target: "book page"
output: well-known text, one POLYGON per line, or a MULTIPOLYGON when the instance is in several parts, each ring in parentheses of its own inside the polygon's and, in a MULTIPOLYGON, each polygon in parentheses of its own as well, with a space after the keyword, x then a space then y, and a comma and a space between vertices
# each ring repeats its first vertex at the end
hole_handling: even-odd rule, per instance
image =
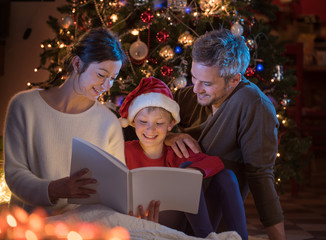
POLYGON ((86 177, 90 177, 97 179, 98 183, 86 186, 92 188, 96 187, 97 193, 92 195, 90 198, 82 199, 69 199, 68 203, 85 204, 91 204, 100 203, 106 205, 111 208, 122 213, 127 213, 128 211, 128 168, 120 161, 110 154, 96 146, 84 140, 74 137, 72 147, 71 174, 83 168, 89 168, 91 175, 86 177))
POLYGON ((138 168, 130 171, 131 184, 133 195, 133 210, 136 214, 138 205, 142 205, 146 210, 151 200, 160 200, 160 211, 167 210, 177 210, 196 214, 198 211, 199 201, 202 184, 203 175, 200 171, 192 169, 188 169, 165 167, 146 167, 142 168, 138 168))

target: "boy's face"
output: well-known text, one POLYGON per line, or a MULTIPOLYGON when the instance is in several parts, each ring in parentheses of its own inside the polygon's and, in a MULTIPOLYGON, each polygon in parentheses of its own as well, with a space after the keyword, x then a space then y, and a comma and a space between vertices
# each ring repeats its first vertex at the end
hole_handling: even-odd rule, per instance
POLYGON ((138 137, 140 142, 143 147, 158 147, 162 146, 166 136, 167 132, 173 128, 175 120, 171 120, 171 114, 167 111, 160 108, 156 107, 154 108, 145 108, 139 111, 136 116, 133 123, 137 137, 138 137))

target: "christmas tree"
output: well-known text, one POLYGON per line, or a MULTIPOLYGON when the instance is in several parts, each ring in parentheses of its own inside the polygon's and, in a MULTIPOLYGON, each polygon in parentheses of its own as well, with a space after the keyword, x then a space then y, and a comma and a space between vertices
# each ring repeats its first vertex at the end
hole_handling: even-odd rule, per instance
POLYGON ((283 66, 287 60, 284 56, 284 44, 278 41, 278 37, 272 34, 272 23, 275 19, 275 15, 278 9, 270 0, 169 0, 165 1, 161 0, 67 0, 67 4, 57 9, 66 16, 60 19, 49 16, 48 23, 56 34, 56 38, 44 40, 41 44, 42 51, 40 64, 34 71, 42 69, 49 71, 49 81, 41 83, 28 83, 32 86, 37 85, 60 85, 65 77, 56 78, 61 71, 65 55, 76 38, 91 28, 102 26, 109 28, 118 36, 128 57, 128 63, 120 72, 118 79, 110 91, 110 96, 106 93, 100 97, 100 101, 104 101, 113 96, 126 94, 136 87, 143 77, 154 76, 164 81, 173 91, 191 84, 190 72, 192 44, 195 39, 207 31, 223 27, 231 30, 233 34, 243 36, 251 53, 251 62, 245 75, 251 81, 258 85, 265 94, 269 97, 276 107, 280 124, 279 133, 279 152, 277 156, 275 168, 275 183, 281 191, 284 183, 291 179, 299 180, 301 176, 301 170, 307 162, 305 155, 310 145, 309 139, 302 138, 293 120, 287 117, 287 109, 294 104, 294 100, 297 93, 294 89, 296 79, 293 72, 283 70, 283 66))

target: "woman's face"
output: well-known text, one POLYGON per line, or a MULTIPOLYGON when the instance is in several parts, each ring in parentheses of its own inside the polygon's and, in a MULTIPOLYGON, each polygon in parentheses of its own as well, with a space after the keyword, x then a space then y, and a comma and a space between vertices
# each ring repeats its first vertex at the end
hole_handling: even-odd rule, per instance
POLYGON ((109 60, 98 63, 94 62, 89 65, 86 70, 78 75, 76 81, 78 83, 76 87, 78 92, 82 94, 91 100, 95 100, 104 92, 108 90, 112 87, 114 81, 119 73, 122 63, 121 61, 114 61, 109 60))

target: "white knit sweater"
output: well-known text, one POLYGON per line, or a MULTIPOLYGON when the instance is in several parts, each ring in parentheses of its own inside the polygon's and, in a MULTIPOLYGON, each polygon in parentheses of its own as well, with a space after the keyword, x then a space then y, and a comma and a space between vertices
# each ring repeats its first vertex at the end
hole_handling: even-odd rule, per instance
POLYGON ((11 99, 7 113, 5 128, 4 142, 5 162, 5 177, 8 185, 13 194, 11 200, 11 204, 18 204, 29 212, 36 206, 42 206, 52 210, 67 207, 67 199, 60 199, 55 205, 51 204, 48 194, 48 186, 51 180, 56 180, 70 175, 71 150, 73 137, 78 137, 86 140, 104 149, 125 163, 124 150, 124 141, 121 126, 117 118, 108 108, 97 102, 87 111, 77 114, 69 114, 60 112, 54 109, 47 104, 40 95, 38 90, 28 90, 17 94, 11 99))

